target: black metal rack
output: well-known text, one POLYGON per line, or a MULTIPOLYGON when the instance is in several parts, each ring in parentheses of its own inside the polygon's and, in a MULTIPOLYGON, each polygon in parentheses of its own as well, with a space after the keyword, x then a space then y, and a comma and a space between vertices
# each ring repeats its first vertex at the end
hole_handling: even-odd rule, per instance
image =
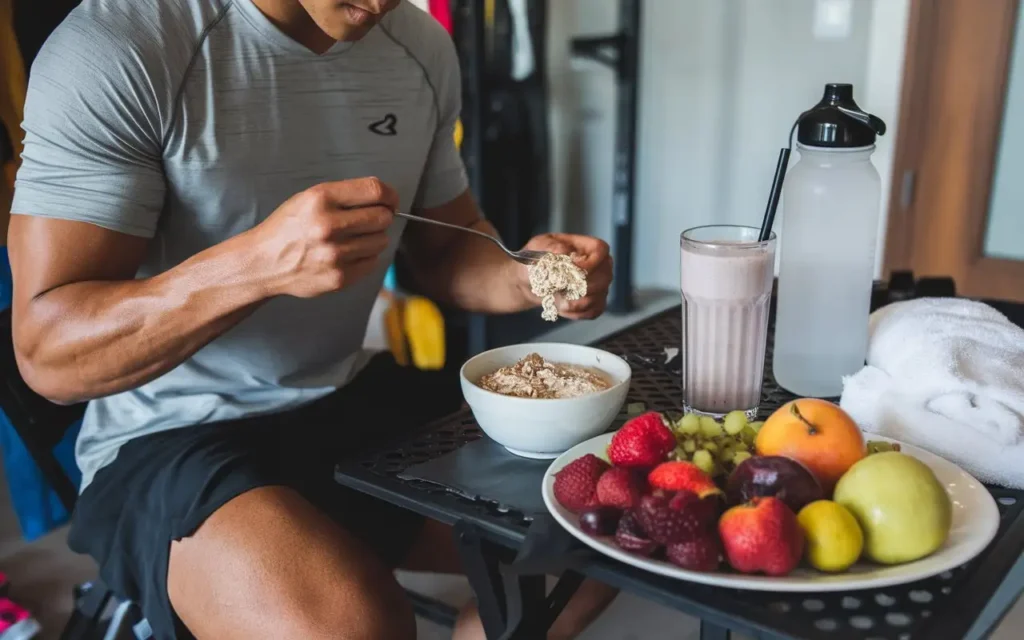
MULTIPOLYGON (((547 102, 545 59, 546 8, 544 0, 529 0, 536 70, 528 79, 516 82, 506 79, 495 79, 494 66, 508 63, 502 56, 493 56, 493 44, 489 43, 484 1, 476 0, 453 0, 454 35, 462 70, 464 136, 462 150, 471 188, 484 210, 507 242, 518 246, 534 234, 548 230, 550 165, 548 155, 546 120, 547 102), (505 144, 516 144, 500 138, 501 121, 509 108, 519 108, 512 97, 517 91, 531 94, 526 108, 544 111, 533 145, 543 162, 523 162, 520 156, 517 166, 509 166, 515 155, 506 152, 505 144), (516 185, 536 192, 532 201, 546 209, 540 213, 523 201, 516 185), (509 174, 517 171, 527 174, 525 179, 509 174)), ((616 261, 609 310, 621 313, 633 311, 633 240, 635 185, 637 99, 639 71, 640 0, 620 0, 620 23, 618 32, 611 36, 572 39, 571 54, 592 59, 614 68, 618 93, 616 107, 616 140, 614 158, 612 251, 616 261)), ((454 328, 449 341, 456 346, 451 356, 471 355, 495 346, 527 340, 550 328, 533 312, 497 318, 474 314, 451 317, 454 328)), ((498 19, 492 35, 507 37, 507 23, 498 19)), ((498 12, 504 6, 496 2, 498 12)))
POLYGON ((619 31, 613 35, 573 39, 572 54, 606 64, 614 70, 617 84, 615 152, 614 156, 612 206, 614 277, 608 308, 613 312, 624 313, 634 310, 633 289, 633 253, 636 164, 636 133, 638 108, 639 52, 641 17, 640 0, 620 0, 619 31))

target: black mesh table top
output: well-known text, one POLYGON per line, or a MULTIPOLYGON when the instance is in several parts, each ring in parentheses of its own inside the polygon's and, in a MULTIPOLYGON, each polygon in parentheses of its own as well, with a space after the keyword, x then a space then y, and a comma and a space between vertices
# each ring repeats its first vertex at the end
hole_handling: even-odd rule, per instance
MULTIPOLYGON (((1004 584, 1007 574, 1024 552, 1024 492, 988 487, 999 505, 1001 523, 996 539, 980 556, 955 570, 918 582, 879 590, 816 594, 763 593, 703 586, 661 577, 586 550, 580 544, 574 570, 698 617, 720 627, 760 637, 855 638, 866 640, 961 639, 976 631, 976 620, 997 591, 1019 594, 1024 584, 1004 584)), ((450 524, 460 521, 475 524, 484 537, 515 550, 526 540, 532 518, 514 507, 481 495, 470 498, 436 483, 401 477, 408 468, 442 456, 484 437, 467 407, 426 429, 409 439, 338 467, 337 481, 450 524)), ((644 403, 649 410, 678 411, 681 404, 680 376, 673 362, 666 363, 665 348, 678 347, 682 328, 679 308, 661 314, 606 339, 598 346, 627 359, 634 369, 627 403, 644 403)), ((761 408, 764 416, 794 397, 777 385, 771 374, 772 344, 769 340, 761 408)))

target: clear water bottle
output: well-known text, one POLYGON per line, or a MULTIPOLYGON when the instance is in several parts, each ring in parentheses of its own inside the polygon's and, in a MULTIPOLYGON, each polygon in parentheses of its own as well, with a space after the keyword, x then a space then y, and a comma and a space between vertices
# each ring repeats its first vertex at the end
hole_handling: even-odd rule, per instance
POLYGON ((853 98, 853 86, 848 84, 828 84, 821 102, 801 115, 797 125, 797 150, 801 157, 789 172, 783 191, 783 211, 773 373, 779 385, 800 396, 831 397, 841 394, 843 377, 857 372, 865 362, 880 205, 880 176, 871 162, 877 136, 885 133, 885 124, 878 118, 861 110, 853 98))

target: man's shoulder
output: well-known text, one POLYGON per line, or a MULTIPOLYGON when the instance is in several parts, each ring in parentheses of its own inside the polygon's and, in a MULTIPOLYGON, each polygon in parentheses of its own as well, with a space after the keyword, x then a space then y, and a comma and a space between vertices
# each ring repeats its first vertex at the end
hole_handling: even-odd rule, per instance
POLYGON ((390 39, 402 47, 423 66, 430 75, 446 75, 458 69, 458 61, 451 36, 435 18, 406 0, 401 3, 382 20, 379 26, 390 39))
POLYGON ((33 67, 33 74, 38 66, 51 72, 62 68, 72 73, 76 70, 88 72, 82 80, 87 81, 94 75, 135 80, 142 74, 150 83, 174 82, 176 77, 187 67, 198 48, 203 36, 230 6, 231 0, 83 0, 48 38, 33 67))

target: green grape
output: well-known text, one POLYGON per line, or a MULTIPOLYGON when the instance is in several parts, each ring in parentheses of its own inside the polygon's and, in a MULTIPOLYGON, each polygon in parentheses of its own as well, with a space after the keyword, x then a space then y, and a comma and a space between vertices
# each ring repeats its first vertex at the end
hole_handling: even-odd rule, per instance
POLYGON ((715 453, 719 451, 719 446, 714 440, 710 440, 702 442, 702 447, 706 450, 712 453, 715 453))
POLYGON ((900 452, 900 445, 897 443, 892 443, 885 441, 868 441, 866 445, 868 455, 876 453, 892 451, 900 452))
POLYGON ((688 438, 683 441, 683 448, 686 453, 691 454, 696 451, 697 447, 697 443, 692 438, 688 438))
POLYGON ((718 460, 724 463, 729 462, 733 457, 736 451, 733 445, 724 445, 720 450, 718 454, 718 460))
POLYGON ((723 430, 722 427, 715 419, 708 416, 702 416, 700 419, 700 428, 702 432, 706 437, 711 438, 719 436, 723 434, 723 430))
POLYGON ((684 461, 688 460, 689 457, 685 451, 681 446, 677 446, 674 450, 669 457, 672 459, 684 461))
POLYGON ((694 435, 698 433, 700 429, 700 418, 695 414, 685 414, 680 420, 677 425, 678 430, 682 433, 688 435, 694 435))
POLYGON ((749 451, 749 446, 746 442, 742 441, 738 441, 735 445, 736 452, 743 451, 749 451))
POLYGON ((732 411, 726 415, 723 421, 724 429, 726 433, 733 436, 739 434, 748 423, 745 413, 741 411, 732 411))
POLYGON ((702 449, 694 453, 692 460, 696 466, 706 473, 713 474, 715 467, 715 463, 711 453, 704 449, 702 449))
POLYGON ((740 435, 741 435, 742 440, 748 444, 753 444, 754 441, 757 435, 757 432, 751 424, 747 424, 742 431, 740 435))
POLYGON ((733 455, 732 459, 732 463, 737 466, 743 462, 743 461, 752 457, 750 453, 746 451, 738 451, 733 455))
POLYGON ((750 425, 753 429, 755 433, 759 432, 759 431, 762 427, 764 425, 764 421, 757 421, 749 423, 750 425))
POLYGON ((638 415, 644 413, 646 410, 646 404, 642 402, 637 402, 633 403, 629 403, 626 409, 627 415, 632 416, 638 415))

